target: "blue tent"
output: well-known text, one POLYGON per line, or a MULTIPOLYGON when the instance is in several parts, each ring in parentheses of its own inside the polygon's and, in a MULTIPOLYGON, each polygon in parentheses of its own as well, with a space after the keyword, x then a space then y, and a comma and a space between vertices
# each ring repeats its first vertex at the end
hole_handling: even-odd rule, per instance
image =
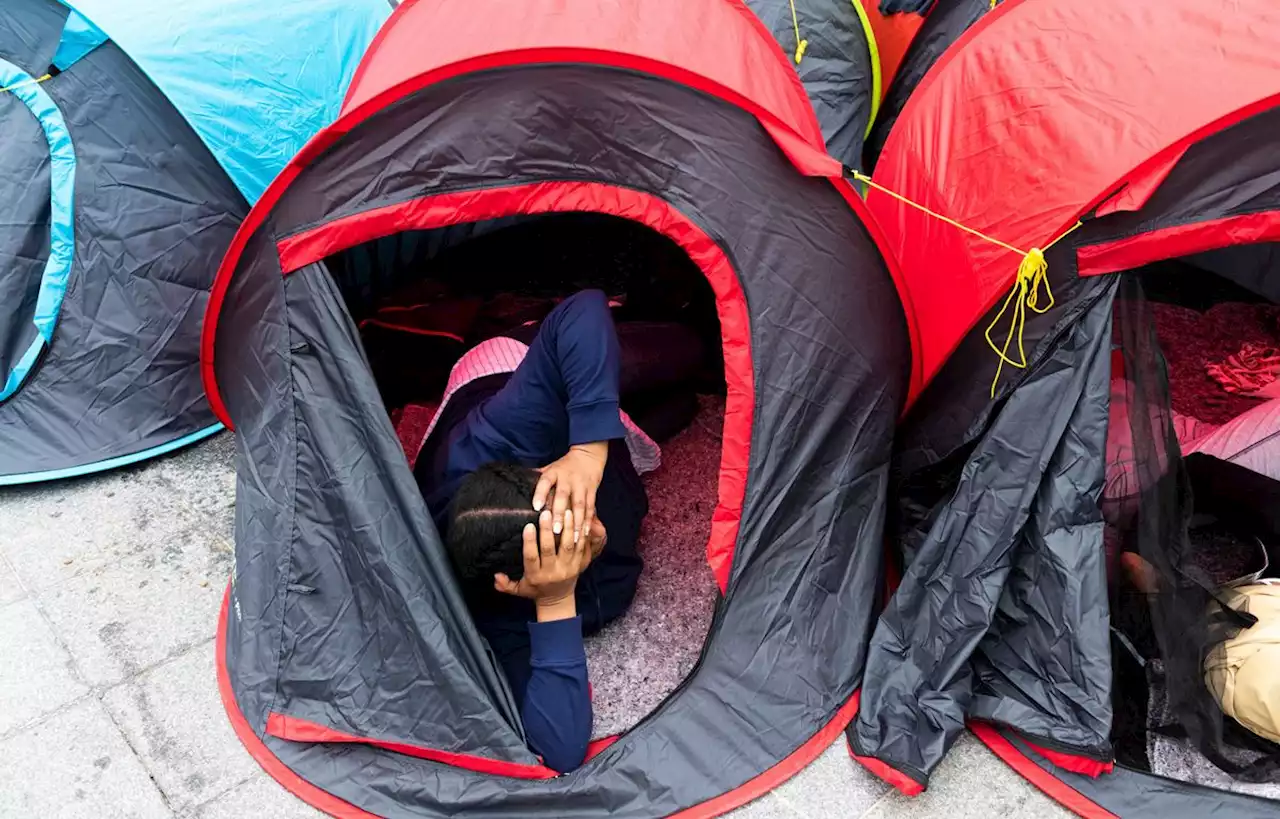
POLYGON ((0 7, 0 130, 6 137, 0 168, 0 485, 84 474, 145 459, 205 437, 220 429, 205 402, 198 371, 199 328, 216 266, 248 207, 307 140, 335 117, 361 56, 392 9, 388 0, 311 0, 265 4, 258 0, 6 0, 0 7))

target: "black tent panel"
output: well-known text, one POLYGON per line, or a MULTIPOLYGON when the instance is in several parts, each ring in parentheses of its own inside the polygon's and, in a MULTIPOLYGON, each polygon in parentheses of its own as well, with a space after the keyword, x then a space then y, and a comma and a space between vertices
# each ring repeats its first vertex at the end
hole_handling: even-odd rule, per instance
MULTIPOLYGON (((1245 119, 1189 146, 1138 210, 1111 213, 1090 223, 1087 235, 1075 242, 1081 248, 1143 233, 1150 233, 1186 225, 1219 220, 1234 216, 1280 211, 1280 151, 1277 146, 1280 129, 1280 106, 1245 119)), ((1224 237, 1223 246, 1236 243, 1239 238, 1224 237)))
POLYGON ((747 0, 747 4, 761 19, 795 65, 819 120, 828 151, 848 167, 861 167, 863 148, 873 109, 873 68, 867 32, 860 15, 859 0, 747 0), (804 47, 801 53, 797 39, 797 29, 804 47))
POLYGON ((703 803, 760 776, 850 711, 877 602, 891 434, 904 395, 909 352, 903 313, 885 263, 841 191, 829 180, 801 177, 754 117, 723 101, 653 76, 597 66, 551 65, 489 70, 428 86, 370 116, 302 169, 241 254, 215 329, 215 376, 238 433, 237 571, 224 625, 226 696, 234 720, 263 764, 283 766, 310 788, 380 816, 664 816, 703 803), (592 186, 595 210, 623 202, 686 224, 729 264, 742 294, 721 309, 746 309, 747 325, 724 327, 726 346, 750 350, 748 438, 725 443, 748 451, 746 490, 728 584, 699 664, 681 688, 639 725, 572 774, 549 779, 524 745, 511 697, 462 605, 438 539, 383 408, 340 292, 321 263, 281 264, 280 251, 295 261, 299 241, 336 251, 369 223, 383 236, 482 214, 488 219, 518 211, 536 186, 592 186))
MULTIPOLYGON (((197 365, 199 330, 216 262, 247 210, 246 201, 190 126, 153 84, 115 44, 108 41, 38 86, 56 105, 74 147, 74 257, 51 339, 18 389, 0 405, 0 484, 83 473, 173 447, 217 430, 217 423, 206 403, 197 365)), ((12 170, 19 156, 33 185, 13 198, 27 213, 21 239, 5 228, 0 253, 34 261, 49 245, 47 175, 42 186, 29 157, 50 154, 38 126, 33 131, 8 95, 0 103, 7 134, 5 165, 12 170), (45 249, 28 251, 40 236, 45 249)), ((36 78, 45 73, 61 32, 48 8, 66 9, 48 0, 24 0, 0 12, 0 22, 14 25, 1 41, 31 30, 53 39, 26 54, 40 63, 21 67, 36 78)), ((0 318, 0 362, 5 362, 16 338, 30 324, 31 272, 12 267, 2 279, 5 317, 0 318)), ((7 173, 6 184, 17 182, 16 169, 7 173)))
POLYGON ((1111 309, 1116 279, 1094 279, 1081 299, 1089 309, 1063 330, 1052 350, 995 412, 946 497, 920 525, 919 546, 872 638, 859 717, 847 734, 857 754, 875 757, 923 785, 971 716, 1001 720, 1050 745, 1100 759, 1110 759, 1110 655, 1100 496, 1104 475, 1110 368, 1111 309))
POLYGON ((40 124, 23 102, 11 94, 0 94, 0 127, 6 135, 6 148, 0 155, 0 184, 8 193, 6 217, 0 225, 0 306, 0 369, 0 386, 38 334, 33 321, 42 276, 50 251, 50 150, 40 124))
POLYGON ((0 31, 5 33, 0 39, 0 58, 21 67, 34 77, 43 76, 53 60, 70 10, 64 5, 54 0, 11 0, 0 7, 0 31))

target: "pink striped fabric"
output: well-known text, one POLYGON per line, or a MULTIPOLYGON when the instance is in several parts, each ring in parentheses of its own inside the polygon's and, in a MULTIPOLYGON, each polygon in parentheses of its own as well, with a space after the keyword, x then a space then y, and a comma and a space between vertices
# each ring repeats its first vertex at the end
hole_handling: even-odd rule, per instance
MULTIPOLYGON (((468 383, 486 376, 513 372, 523 360, 529 347, 521 342, 506 337, 497 337, 483 342, 462 356, 452 369, 438 409, 417 447, 418 451, 434 429, 447 403, 456 392, 468 383)), ((640 475, 656 470, 661 464, 661 451, 659 446, 636 425, 626 413, 620 411, 620 418, 627 431, 626 441, 633 465, 640 475)))

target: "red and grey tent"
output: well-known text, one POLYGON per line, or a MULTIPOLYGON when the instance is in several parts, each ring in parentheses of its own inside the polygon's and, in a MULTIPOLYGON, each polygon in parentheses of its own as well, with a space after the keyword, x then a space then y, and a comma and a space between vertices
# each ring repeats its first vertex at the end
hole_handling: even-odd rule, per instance
POLYGON ((906 792, 918 792, 967 720, 999 755, 1060 802, 1085 816, 1274 816, 1276 803, 1211 787, 1213 777, 1173 781, 1157 763, 1157 745, 1174 737, 1233 786, 1268 775, 1279 749, 1243 734, 1208 697, 1202 663, 1213 643, 1248 624, 1201 560, 1197 539, 1204 516, 1275 542, 1274 481, 1231 457, 1182 457, 1173 402, 1178 373, 1166 366, 1179 340, 1157 332, 1155 291, 1181 305, 1213 285, 1254 311, 1277 296, 1273 247, 1280 236, 1280 8, 1271 2, 1119 4, 1105 0, 1009 0, 969 29, 924 78, 889 137, 873 178, 878 185, 976 232, 967 232, 877 189, 867 199, 900 259, 908 311, 918 317, 910 408, 895 445, 896 513, 891 516, 906 570, 872 640, 858 718, 847 733, 854 751, 906 792), (1108 439, 1132 448, 1132 494, 1109 497, 1108 439), (1022 251, 1044 246, 1048 278, 1014 285, 1022 251), (1250 264, 1227 261, 1213 274, 1195 253, 1243 247, 1250 264), (1124 575, 1107 556, 1113 542, 1151 574, 1124 575), (1016 366, 1005 365, 993 389, 1001 348, 1016 366), (1249 492, 1222 492, 1227 480, 1249 492))
POLYGON ((207 315, 202 362, 211 405, 237 433, 236 570, 218 630, 218 675, 224 703, 241 741, 273 776, 310 803, 337 815, 442 816, 712 815, 748 801, 820 754, 850 720, 876 605, 891 434, 906 392, 910 334, 892 275, 861 202, 830 154, 792 62, 748 8, 740 3, 657 0, 527 2, 405 2, 382 30, 356 75, 342 115, 297 156, 251 211, 220 268, 207 315), (329 275, 324 259, 379 237, 562 211, 611 214, 663 234, 682 248, 713 288, 722 335, 727 393, 719 492, 707 554, 723 594, 697 668, 655 712, 571 774, 556 777, 527 749, 510 691, 472 624, 364 357, 348 307, 360 296, 329 275))

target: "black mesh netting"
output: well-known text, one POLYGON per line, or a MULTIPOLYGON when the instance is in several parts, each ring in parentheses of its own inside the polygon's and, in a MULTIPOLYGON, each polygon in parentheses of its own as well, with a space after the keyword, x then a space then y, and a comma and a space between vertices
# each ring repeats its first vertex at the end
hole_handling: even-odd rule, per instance
POLYGON ((1245 730, 1222 712, 1204 683, 1204 660, 1211 648, 1254 622, 1252 616, 1234 611, 1239 602, 1228 583, 1256 570, 1257 538, 1239 526, 1240 514, 1215 515, 1213 492, 1205 492, 1198 506, 1193 491, 1196 465, 1181 458, 1170 400, 1168 374, 1156 335, 1152 314, 1137 276, 1125 276, 1114 311, 1114 339, 1121 353, 1123 370, 1112 375, 1112 401, 1123 400, 1124 412, 1112 411, 1110 436, 1125 435, 1132 448, 1129 454, 1130 492, 1105 500, 1106 540, 1112 584, 1112 621, 1116 633, 1113 736, 1120 762, 1146 768, 1147 731, 1183 738, 1215 765, 1241 781, 1272 781, 1280 770, 1280 748, 1245 730), (1147 713, 1151 686, 1164 691, 1164 704, 1159 713, 1147 713))

